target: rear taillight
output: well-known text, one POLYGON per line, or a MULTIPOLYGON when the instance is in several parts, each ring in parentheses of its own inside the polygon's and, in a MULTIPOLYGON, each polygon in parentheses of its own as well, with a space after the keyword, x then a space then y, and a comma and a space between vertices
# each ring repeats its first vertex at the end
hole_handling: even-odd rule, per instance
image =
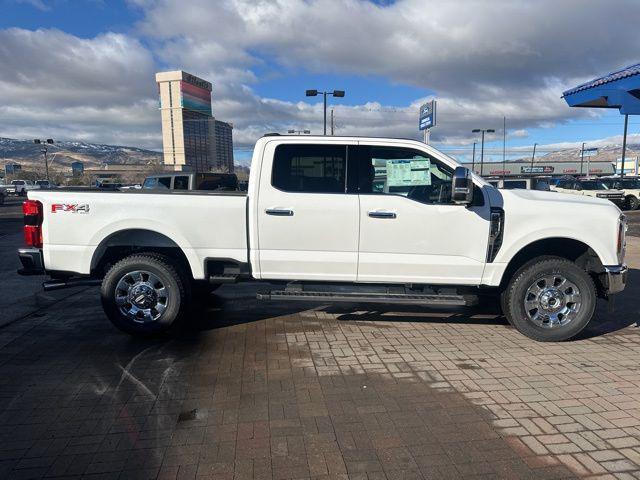
POLYGON ((26 245, 32 247, 41 248, 43 245, 42 231, 43 211, 43 207, 41 202, 34 200, 27 200, 23 202, 24 228, 24 237, 26 245))

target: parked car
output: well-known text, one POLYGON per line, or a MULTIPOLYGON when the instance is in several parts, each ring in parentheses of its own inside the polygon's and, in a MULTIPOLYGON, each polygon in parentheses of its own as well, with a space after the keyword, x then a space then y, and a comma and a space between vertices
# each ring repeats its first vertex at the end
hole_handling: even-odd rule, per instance
POLYGON ((155 175, 147 177, 143 183, 142 188, 145 189, 170 190, 198 190, 221 191, 238 191, 238 180, 236 174, 212 173, 179 172, 155 175))
POLYGON ((6 187, 7 192, 9 195, 13 195, 26 196, 27 192, 33 190, 39 189, 40 187, 30 180, 13 180, 10 185, 6 187))
POLYGON ((488 183, 499 189, 521 189, 532 190, 549 191, 550 189, 549 179, 545 178, 507 178, 503 179, 487 179, 488 183))
POLYGON ((640 181, 637 177, 625 178, 621 179, 618 177, 609 177, 600 179, 608 188, 622 191, 624 195, 624 205, 627 210, 637 210, 640 206, 640 181))
POLYGON ((578 179, 572 178, 558 181, 555 185, 551 185, 550 189, 557 192, 588 196, 598 198, 606 199, 612 202, 619 207, 623 208, 625 203, 624 194, 621 190, 612 189, 607 186, 599 179, 578 179))
POLYGON ((42 189, 48 189, 55 188, 55 184, 49 180, 36 180, 35 185, 42 189))
POLYGON ((6 196, 7 196, 6 187, 4 184, 0 184, 0 204, 4 204, 6 196))
POLYGON ((626 221, 617 206, 602 198, 537 191, 496 189, 448 156, 426 144, 412 140, 354 137, 269 136, 259 139, 254 148, 248 191, 193 192, 190 196, 153 190, 100 192, 62 190, 29 192, 29 200, 24 203, 26 248, 18 250, 23 274, 49 274, 45 289, 100 284, 103 309, 115 326, 131 334, 144 335, 162 332, 186 318, 191 294, 203 287, 247 281, 265 282, 257 296, 260 300, 415 304, 419 306, 474 305, 485 299, 498 299, 506 318, 522 333, 538 341, 561 341, 577 335, 591 321, 598 296, 607 297, 624 289, 628 272, 624 262, 626 221))

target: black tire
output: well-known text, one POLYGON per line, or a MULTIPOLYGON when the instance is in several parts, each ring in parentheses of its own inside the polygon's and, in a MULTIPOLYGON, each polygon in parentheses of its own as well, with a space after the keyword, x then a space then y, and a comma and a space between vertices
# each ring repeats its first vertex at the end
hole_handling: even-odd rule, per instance
MULTIPOLYGON (((503 305, 505 314, 510 324, 527 337, 540 342, 554 342, 567 340, 575 336, 583 330, 592 319, 596 303, 596 290, 592 279, 587 272, 580 268, 572 262, 564 258, 544 256, 534 259, 524 265, 517 271, 509 282, 505 291, 503 305), (535 295, 531 293, 530 288, 536 289, 534 284, 547 288, 546 282, 537 283, 536 280, 546 276, 555 279, 561 277, 577 288, 579 295, 579 301, 566 303, 574 309, 566 316, 561 318, 568 323, 552 326, 547 317, 540 315, 537 319, 546 318, 546 325, 544 320, 539 320, 537 324, 529 315, 535 316, 545 312, 533 309, 528 312, 525 306, 525 298, 536 299, 535 295)), ((558 287, 563 297, 573 292, 573 286, 562 292, 563 287, 558 287)))
POLYGON ((179 324, 187 307, 189 296, 188 282, 185 274, 178 264, 172 258, 156 253, 142 253, 129 256, 114 264, 104 277, 101 288, 101 299, 104 310, 111 322, 119 329, 127 333, 138 336, 148 336, 162 333, 179 324), (125 311, 132 312, 134 308, 144 312, 149 311, 149 317, 154 316, 159 312, 153 308, 149 309, 139 309, 137 305, 128 301, 123 305, 119 305, 116 299, 116 295, 123 299, 126 291, 117 285, 123 281, 122 285, 130 285, 129 294, 135 294, 135 287, 149 289, 150 282, 163 287, 163 290, 155 290, 151 294, 150 304, 157 298, 155 305, 161 309, 164 304, 164 310, 155 318, 135 318, 131 315, 127 315, 125 311), (133 278, 127 276, 133 272, 142 272, 142 280, 134 284, 126 283, 133 278), (146 283, 144 272, 148 273, 146 283), (162 296, 156 293, 162 291, 162 296), (158 283, 153 282, 157 279, 158 283))
POLYGON ((625 203, 628 210, 637 210, 640 206, 640 200, 636 197, 632 195, 629 195, 626 199, 625 203))

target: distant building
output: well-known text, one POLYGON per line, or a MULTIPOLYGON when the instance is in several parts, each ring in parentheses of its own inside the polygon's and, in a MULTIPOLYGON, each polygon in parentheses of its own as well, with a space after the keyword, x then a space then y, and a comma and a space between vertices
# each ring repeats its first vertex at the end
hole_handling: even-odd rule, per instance
POLYGON ((73 176, 75 177, 82 176, 84 173, 84 163, 79 161, 76 161, 71 163, 71 167, 73 176))
POLYGON ((5 175, 11 175, 19 173, 23 170, 21 164, 13 163, 9 163, 5 165, 5 175))
POLYGON ((170 71, 156 73, 156 80, 158 84, 163 136, 164 164, 177 171, 183 170, 205 172, 216 166, 217 161, 215 135, 215 122, 211 110, 211 98, 212 84, 207 81, 183 71, 170 71))
POLYGON ((234 170, 233 145, 232 133, 233 125, 229 123, 216 120, 215 123, 215 137, 216 147, 217 169, 231 174, 234 170))
POLYGON ((616 172, 614 164, 608 161, 565 161, 558 162, 550 161, 536 160, 533 164, 527 160, 517 160, 519 161, 496 162, 483 162, 482 169, 480 173, 480 163, 476 161, 473 170, 477 174, 481 174, 484 178, 499 177, 516 177, 539 176, 559 177, 566 176, 581 176, 585 175, 602 176, 612 175, 616 172))

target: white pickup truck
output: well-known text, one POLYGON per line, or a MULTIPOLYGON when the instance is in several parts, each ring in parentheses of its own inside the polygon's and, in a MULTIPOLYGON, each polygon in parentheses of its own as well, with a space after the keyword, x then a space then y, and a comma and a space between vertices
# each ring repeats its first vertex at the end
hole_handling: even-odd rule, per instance
POLYGON ((415 304, 423 306, 473 305, 485 297, 499 298, 505 317, 522 333, 538 341, 559 341, 573 337, 591 321, 597 298, 623 291, 628 273, 624 261, 626 223, 619 209, 607 200, 549 192, 496 189, 432 147, 413 140, 349 137, 283 136, 272 134, 258 140, 253 155, 248 192, 147 191, 107 192, 69 190, 30 191, 24 206, 26 248, 19 250, 23 274, 49 274, 45 289, 100 283, 103 308, 116 327, 136 335, 163 332, 186 316, 192 293, 203 287, 250 280, 266 282, 258 298, 269 300, 415 304))

